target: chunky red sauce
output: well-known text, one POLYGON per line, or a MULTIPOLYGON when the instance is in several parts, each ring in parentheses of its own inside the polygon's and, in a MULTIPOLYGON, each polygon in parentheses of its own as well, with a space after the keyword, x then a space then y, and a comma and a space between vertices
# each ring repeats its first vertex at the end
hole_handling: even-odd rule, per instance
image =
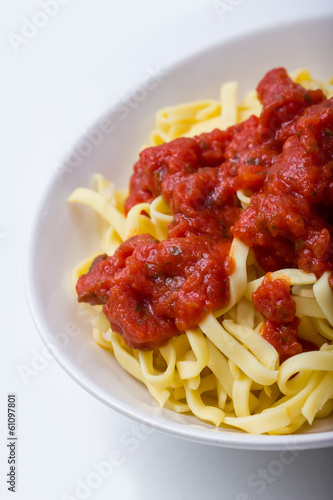
POLYGON ((295 317, 296 308, 296 304, 291 297, 290 292, 290 285, 286 280, 280 279, 272 280, 269 272, 259 287, 252 295, 254 307, 263 315, 264 321, 262 332, 263 337, 271 343, 279 353, 281 362, 288 357, 302 352, 302 346, 298 340, 298 333, 297 328, 299 323, 299 319, 295 317))
POLYGON ((290 285, 285 279, 272 279, 269 273, 268 273, 261 284, 258 288, 257 291, 252 294, 252 298, 254 306, 263 316, 265 319, 279 323, 289 323, 293 321, 296 309, 296 304, 292 299, 290 293, 290 285))
MULTIPOLYGON (((153 348, 163 345, 171 337, 195 325, 209 312, 226 304, 229 296, 228 274, 232 271, 227 256, 233 236, 237 237, 254 249, 258 262, 266 272, 286 267, 297 267, 320 276, 324 271, 333 269, 333 99, 326 100, 321 90, 307 90, 291 81, 282 67, 267 73, 256 89, 264 108, 259 118, 253 117, 224 131, 217 130, 192 138, 180 138, 166 144, 144 150, 134 168, 130 183, 130 195, 125 204, 125 212, 139 202, 150 202, 161 193, 172 210, 173 218, 166 241, 158 242, 146 235, 134 237, 120 247, 113 257, 101 256, 88 273, 79 278, 77 286, 79 301, 102 305, 113 329, 121 334, 130 347, 153 348), (235 195, 240 188, 252 191, 251 205, 243 211, 235 195)), ((282 285, 274 292, 266 284, 255 301, 265 318, 266 338, 277 348, 282 344, 287 347, 287 354, 278 349, 281 355, 289 356, 303 349, 297 338, 297 319, 293 315, 290 295, 282 285), (274 310, 268 305, 274 295, 280 293, 284 297, 279 308, 274 310), (279 321, 285 314, 289 321, 279 321)))
POLYGON ((129 346, 142 349, 159 347, 172 337, 187 329, 196 327, 203 315, 212 310, 226 305, 229 300, 229 292, 228 275, 225 264, 230 246, 223 241, 215 242, 211 239, 193 235, 186 238, 172 238, 159 242, 148 235, 140 235, 129 239, 118 248, 112 258, 105 255, 99 257, 92 264, 90 272, 80 277, 77 284, 78 301, 94 304, 103 304, 103 309, 114 331, 121 333, 129 346))

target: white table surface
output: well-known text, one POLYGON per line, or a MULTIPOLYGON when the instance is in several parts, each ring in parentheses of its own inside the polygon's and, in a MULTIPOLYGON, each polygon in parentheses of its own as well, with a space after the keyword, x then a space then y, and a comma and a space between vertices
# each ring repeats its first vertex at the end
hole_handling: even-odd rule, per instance
POLYGON ((333 487, 333 448, 284 454, 280 451, 244 451, 211 447, 182 440, 142 426, 110 409, 92 397, 74 382, 53 359, 48 357, 30 316, 24 293, 23 274, 27 235, 35 204, 52 174, 55 162, 61 160, 70 146, 87 127, 144 76, 147 67, 165 68, 169 64, 213 43, 244 32, 290 20, 333 11, 332 0, 303 1, 225 0, 218 15, 215 2, 206 0, 117 0, 57 0, 51 15, 39 16, 42 0, 2 0, 0 8, 1 44, 1 135, 0 234, 2 345, 0 352, 1 375, 0 380, 0 498, 24 500, 71 500, 75 499, 166 500, 233 499, 237 500, 268 499, 331 499, 333 487), (9 470, 7 440, 7 393, 17 393, 17 475, 16 494, 7 490, 6 475, 9 470), (32 19, 45 25, 33 31, 27 20, 32 19), (104 463, 114 461, 113 470, 104 463))

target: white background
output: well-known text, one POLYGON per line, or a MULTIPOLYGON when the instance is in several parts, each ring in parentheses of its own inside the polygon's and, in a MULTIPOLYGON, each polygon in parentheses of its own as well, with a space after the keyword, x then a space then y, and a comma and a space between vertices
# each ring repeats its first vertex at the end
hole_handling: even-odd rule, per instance
POLYGON ((46 352, 31 319, 25 299, 23 276, 26 242, 34 207, 53 172, 55 162, 61 160, 75 140, 108 108, 144 77, 147 66, 161 68, 209 45, 240 33, 296 19, 333 11, 331 0, 303 1, 226 0, 220 3, 228 7, 222 16, 210 0, 117 0, 63 0, 57 12, 24 43, 9 33, 21 36, 22 30, 41 8, 38 0, 1 0, 0 12, 1 90, 1 115, 0 254, 1 275, 0 298, 2 317, 0 360, 0 497, 24 500, 45 500, 85 498, 98 499, 152 500, 156 498, 177 500, 226 499, 245 500, 260 499, 332 499, 333 481, 333 449, 293 452, 254 452, 210 447, 181 440, 141 426, 105 406, 76 385, 55 361, 46 357, 46 352), (17 490, 15 494, 7 491, 7 393, 16 393, 18 399, 17 490), (100 466, 106 477, 95 475, 100 466), (114 461, 113 471, 104 461, 114 461))

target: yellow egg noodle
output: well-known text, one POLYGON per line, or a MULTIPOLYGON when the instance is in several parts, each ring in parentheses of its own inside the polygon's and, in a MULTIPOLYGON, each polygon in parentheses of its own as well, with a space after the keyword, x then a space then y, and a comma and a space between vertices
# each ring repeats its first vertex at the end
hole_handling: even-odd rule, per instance
MULTIPOLYGON (((316 344, 320 350, 297 354, 280 364, 277 350, 259 334, 264 319, 254 308, 251 297, 264 278, 251 250, 235 238, 230 249, 236 267, 230 278, 230 301, 227 307, 208 315, 196 328, 170 340, 167 345, 153 351, 140 351, 128 347, 120 335, 112 331, 102 311, 102 306, 94 306, 93 337, 97 344, 110 351, 125 370, 145 385, 157 402, 162 406, 180 413, 192 414, 202 421, 226 428, 237 428, 250 433, 286 434, 294 432, 306 423, 311 424, 315 418, 322 418, 333 412, 333 293, 328 283, 329 271, 316 281, 316 276, 296 269, 284 269, 271 274, 272 279, 284 278, 290 283, 293 298, 296 303, 296 315, 300 318, 299 336, 316 344)), ((128 191, 119 191, 100 174, 95 174, 95 190, 77 188, 68 201, 86 204, 100 214, 104 221, 100 249, 74 269, 73 278, 75 283, 80 275, 87 272, 93 259, 100 253, 112 255, 121 242, 136 234, 148 233, 159 240, 166 239, 168 225, 172 218, 171 212, 160 195, 151 204, 143 203, 133 206, 125 219, 123 207, 128 191)), ((246 119, 253 114, 260 115, 261 106, 254 91, 248 94, 239 106, 237 102, 237 82, 228 82, 221 87, 220 100, 205 100, 164 108, 156 115, 156 127, 150 134, 147 146, 158 145, 181 136, 192 136, 218 128, 222 129, 246 119)), ((333 79, 326 83, 315 81, 305 68, 291 74, 292 79, 307 88, 322 88, 327 97, 333 96, 333 79)), ((243 209, 250 204, 250 195, 240 190, 237 194, 243 209)))

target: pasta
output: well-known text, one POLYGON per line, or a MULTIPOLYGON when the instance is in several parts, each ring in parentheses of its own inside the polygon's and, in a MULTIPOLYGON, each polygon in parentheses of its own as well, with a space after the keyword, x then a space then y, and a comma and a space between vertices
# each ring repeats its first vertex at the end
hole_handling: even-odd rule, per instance
MULTIPOLYGON (((210 312, 193 328, 189 328, 181 335, 172 337, 165 345, 148 351, 129 347, 121 336, 111 329, 100 305, 94 305, 93 335, 95 342, 112 353, 123 368, 147 387, 153 397, 160 405, 180 413, 192 414, 197 418, 218 427, 233 428, 256 434, 286 434, 295 432, 305 424, 311 424, 315 418, 323 418, 333 412, 333 294, 329 282, 332 272, 327 270, 319 277, 314 273, 291 267, 265 273, 259 265, 252 249, 236 236, 229 250, 229 257, 233 259, 234 268, 229 277, 230 292, 227 304, 210 312), (311 342, 315 349, 282 359, 276 349, 262 334, 264 322, 263 315, 254 307, 253 296, 268 279, 272 283, 284 282, 289 285, 299 321, 298 336, 305 342, 311 342)), ((159 195, 150 202, 136 203, 124 216, 124 203, 128 195, 128 191, 119 191, 99 173, 94 176, 95 190, 77 188, 69 198, 69 202, 86 204, 100 214, 104 221, 100 251, 80 263, 74 270, 74 281, 87 272, 92 262, 101 252, 112 256, 122 242, 135 235, 148 234, 160 242, 167 238, 169 225, 173 220, 173 214, 163 197, 159 195)), ((156 126, 149 136, 147 146, 157 146, 182 136, 193 137, 216 128, 224 129, 261 113, 261 105, 255 91, 248 94, 239 105, 237 101, 237 82, 223 84, 219 100, 208 99, 166 108, 157 113, 156 126)), ((319 82, 314 80, 308 70, 302 69, 291 74, 292 80, 307 89, 322 89, 328 99, 333 96, 333 81, 319 82)), ((246 210, 251 204, 251 192, 241 188, 237 193, 239 210, 246 210)))

